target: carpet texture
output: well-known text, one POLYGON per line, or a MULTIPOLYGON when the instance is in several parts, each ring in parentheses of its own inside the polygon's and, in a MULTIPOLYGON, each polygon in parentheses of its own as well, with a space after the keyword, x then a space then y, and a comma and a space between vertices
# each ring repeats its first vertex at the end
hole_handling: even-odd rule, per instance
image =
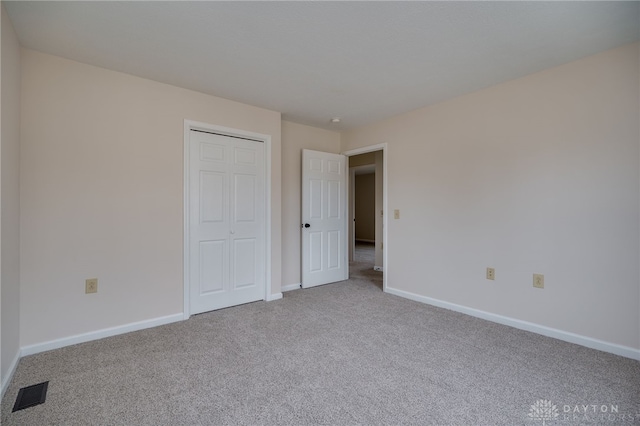
POLYGON ((363 268, 365 263, 372 268, 375 266, 375 243, 361 242, 357 241, 355 245, 354 256, 354 261, 363 264, 358 266, 363 268))
POLYGON ((380 290, 381 274, 371 270, 370 263, 352 263, 352 278, 345 282, 285 293, 283 300, 250 304, 194 316, 190 320, 29 356, 22 359, 2 402, 2 425, 400 425, 513 425, 640 424, 640 366, 639 362, 385 294, 380 290), (46 404, 10 413, 19 388, 50 380, 46 404), (549 400, 555 407, 544 411, 541 400, 549 400))

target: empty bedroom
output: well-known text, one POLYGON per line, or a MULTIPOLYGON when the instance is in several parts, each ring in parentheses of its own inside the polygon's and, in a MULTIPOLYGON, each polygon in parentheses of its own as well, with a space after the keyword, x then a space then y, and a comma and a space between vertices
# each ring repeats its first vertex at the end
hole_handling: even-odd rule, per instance
POLYGON ((0 372, 2 425, 603 425, 640 424, 640 1, 477 2, 7 1, 1 3, 0 122, 0 372))

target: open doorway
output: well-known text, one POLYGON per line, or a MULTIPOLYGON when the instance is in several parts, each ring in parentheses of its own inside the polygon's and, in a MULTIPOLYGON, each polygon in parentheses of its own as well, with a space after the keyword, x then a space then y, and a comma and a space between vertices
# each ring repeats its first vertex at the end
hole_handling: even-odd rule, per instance
MULTIPOLYGON (((376 264, 375 254, 376 244, 376 215, 380 213, 377 212, 376 205, 375 164, 363 166, 355 167, 354 179, 353 204, 354 208, 352 221, 354 226, 354 236, 353 261, 368 264, 372 269, 381 270, 381 266, 376 264)), ((356 159, 360 156, 354 156, 349 159, 352 160, 356 159)))
POLYGON ((350 273, 349 263, 354 260, 355 242, 353 214, 354 197, 355 170, 348 168, 349 157, 372 152, 374 156, 376 189, 382 188, 377 193, 375 208, 376 235, 374 241, 374 259, 373 268, 367 267, 367 273, 376 272, 378 276, 382 275, 382 290, 387 291, 388 252, 387 237, 387 189, 386 144, 380 144, 336 154, 304 149, 302 153, 302 176, 301 267, 302 289, 353 278, 350 273))
POLYGON ((362 278, 373 283, 384 291, 386 287, 385 272, 386 248, 384 247, 385 235, 385 190, 386 182, 384 166, 385 160, 384 156, 385 144, 343 153, 348 156, 349 166, 349 244, 350 278, 362 278))

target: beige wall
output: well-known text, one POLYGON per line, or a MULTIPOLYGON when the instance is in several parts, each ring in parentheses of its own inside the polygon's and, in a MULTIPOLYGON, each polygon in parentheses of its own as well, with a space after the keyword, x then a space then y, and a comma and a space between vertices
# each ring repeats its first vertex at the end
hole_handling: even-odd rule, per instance
POLYGON ((20 345, 19 338, 20 276, 19 265, 20 259, 19 254, 20 240, 19 228, 20 218, 19 180, 20 124, 20 47, 11 23, 2 4, 1 9, 1 105, 0 123, 1 131, 0 157, 1 161, 0 235, 1 239, 0 252, 1 261, 0 288, 0 305, 1 327, 0 341, 1 365, 0 375, 3 391, 19 353, 20 345))
POLYGON ((302 149, 308 149, 333 153, 340 153, 340 133, 285 121, 282 121, 282 192, 283 196, 282 215, 282 250, 283 254, 282 275, 282 286, 301 284, 301 255, 300 251, 301 245, 300 237, 301 215, 301 175, 302 163, 301 159, 302 149))
POLYGON ((639 207, 640 203, 639 148, 639 69, 638 44, 626 46, 389 119, 343 134, 343 151, 384 142, 388 142, 388 210, 401 209, 400 220, 389 219, 387 280, 391 288, 628 347, 640 349, 639 207), (545 290, 532 287, 532 273, 545 274, 545 290), (496 281, 485 280, 485 267, 496 267, 496 281))
POLYGON ((27 50, 22 50, 22 95, 21 222, 21 345, 25 346, 107 328, 183 312, 183 126, 186 119, 272 135, 272 293, 279 293, 281 280, 281 120, 279 113, 27 50), (84 295, 84 280, 91 277, 99 278, 99 292, 93 295, 84 295))
POLYGON ((376 207, 375 190, 375 173, 356 175, 355 180, 355 236, 356 240, 364 240, 374 242, 376 237, 375 230, 375 211, 376 207))

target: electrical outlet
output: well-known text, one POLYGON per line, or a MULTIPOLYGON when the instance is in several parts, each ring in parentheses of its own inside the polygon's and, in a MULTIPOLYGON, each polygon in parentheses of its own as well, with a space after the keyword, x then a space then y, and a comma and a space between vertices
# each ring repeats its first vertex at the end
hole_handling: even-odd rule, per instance
POLYGON ((97 293, 98 287, 98 279, 96 278, 92 278, 90 279, 86 279, 85 284, 85 293, 88 294, 93 293, 97 293))
POLYGON ((533 274, 533 287, 543 289, 544 287, 544 275, 542 274, 533 274))
POLYGON ((491 280, 495 280, 495 269, 490 267, 487 267, 486 270, 486 279, 491 280))
POLYGON ((394 212, 394 219, 399 219, 400 217, 400 211, 397 209, 395 209, 394 212))

